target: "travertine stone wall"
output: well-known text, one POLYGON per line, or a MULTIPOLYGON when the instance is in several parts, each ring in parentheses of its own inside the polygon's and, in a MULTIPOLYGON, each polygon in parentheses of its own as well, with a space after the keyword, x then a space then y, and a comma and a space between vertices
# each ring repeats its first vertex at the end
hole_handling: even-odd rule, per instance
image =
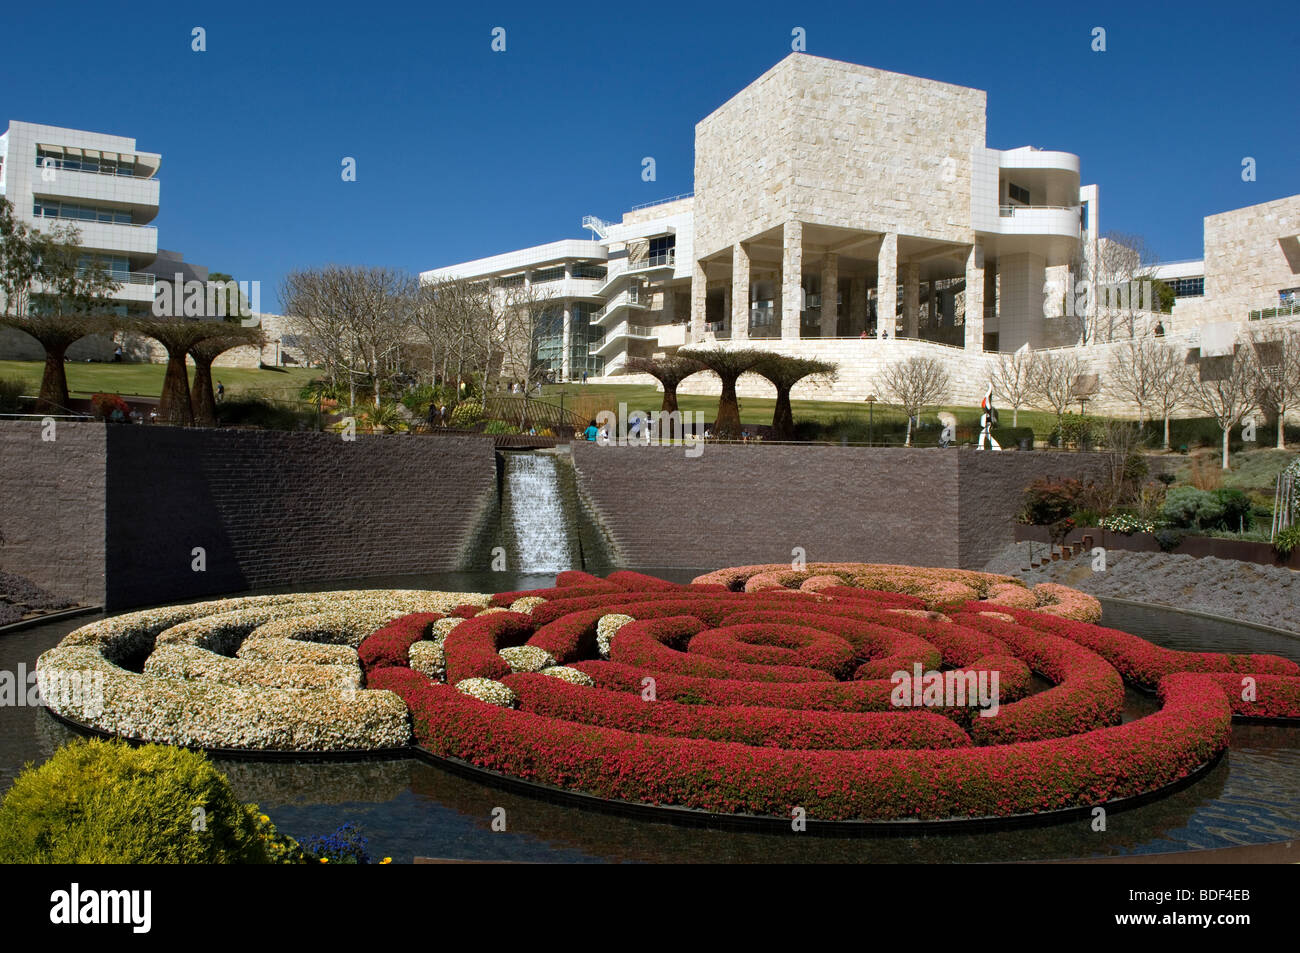
POLYGON ((971 238, 970 187, 972 150, 985 147, 985 92, 794 52, 696 126, 695 255, 702 258, 789 220, 966 242, 971 238))

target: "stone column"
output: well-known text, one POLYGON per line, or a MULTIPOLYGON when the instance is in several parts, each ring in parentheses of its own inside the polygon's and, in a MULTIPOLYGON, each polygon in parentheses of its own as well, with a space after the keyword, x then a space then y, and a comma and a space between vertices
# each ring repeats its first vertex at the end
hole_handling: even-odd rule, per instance
POLYGON ((824 338, 836 337, 838 320, 838 254, 829 252, 824 255, 821 279, 821 308, 820 335, 824 338))
POLYGON ((881 336, 882 331, 888 330, 890 338, 894 337, 896 324, 897 296, 897 233, 886 233, 883 237, 878 257, 877 292, 877 337, 881 336))
POLYGON ((690 336, 691 342, 700 342, 704 339, 707 310, 707 278, 704 263, 697 259, 694 263, 691 285, 691 315, 690 336))
POLYGON ((852 325, 860 330, 865 328, 868 314, 867 303, 867 288, 865 275, 850 279, 850 299, 849 312, 852 325))
POLYGON ((937 283, 932 279, 928 284, 928 291, 929 327, 933 328, 938 326, 937 289, 937 283))
POLYGON ((736 242, 732 249, 732 279, 730 299, 731 333, 731 340, 748 340, 749 331, 751 300, 751 277, 750 258, 747 250, 741 242, 736 242))
POLYGON ((800 325, 803 302, 802 285, 802 263, 803 257, 802 234, 802 221, 787 221, 783 228, 783 249, 781 283, 782 290, 781 313, 781 339, 798 339, 800 335, 800 325))
POLYGON ((904 337, 915 338, 919 336, 919 312, 920 268, 919 263, 909 262, 904 265, 904 337))
POLYGON ((571 376, 570 355, 571 339, 572 302, 567 300, 564 304, 563 317, 561 368, 561 380, 569 380, 571 376))
POLYGON ((674 323, 676 317, 675 306, 675 293, 670 285, 665 284, 662 289, 661 323, 669 325, 674 323))
POLYGON ((984 264, 984 248, 978 237, 968 253, 966 265, 964 345, 966 350, 982 352, 983 348, 985 271, 984 264))

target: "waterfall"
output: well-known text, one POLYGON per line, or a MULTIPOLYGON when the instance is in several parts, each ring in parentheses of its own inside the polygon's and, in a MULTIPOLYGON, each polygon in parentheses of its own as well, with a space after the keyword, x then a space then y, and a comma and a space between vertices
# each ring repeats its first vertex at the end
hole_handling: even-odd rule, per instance
POLYGON ((510 542, 510 568, 519 572, 553 572, 582 567, 575 537, 576 524, 561 486, 557 459, 549 453, 506 453, 505 460, 503 499, 503 527, 510 542))

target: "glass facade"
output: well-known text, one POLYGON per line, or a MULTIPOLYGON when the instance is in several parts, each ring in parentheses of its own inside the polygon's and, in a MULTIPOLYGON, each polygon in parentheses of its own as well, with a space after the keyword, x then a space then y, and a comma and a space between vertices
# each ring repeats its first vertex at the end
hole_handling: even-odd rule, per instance
POLYGON ((55 151, 50 151, 38 146, 35 160, 37 168, 49 168, 133 177, 137 176, 135 161, 132 156, 118 156, 117 158, 74 156, 55 151))
POLYGON ((132 225, 131 212, 86 205, 81 205, 36 197, 33 201, 33 215, 38 218, 54 218, 132 225))
POLYGON ((1173 292, 1175 298, 1188 297, 1199 297, 1204 295, 1204 276, 1189 277, 1161 279, 1173 292))
POLYGON ((601 376, 604 370, 604 358, 590 353, 604 342, 605 328, 592 324, 592 317, 601 307, 596 303, 574 301, 571 306, 570 357, 570 378, 580 379, 584 371, 590 376, 601 376))
POLYGON ((533 283, 543 283, 561 280, 564 278, 564 266, 550 267, 552 268, 539 269, 533 272, 531 279, 533 283))
POLYGON ((559 379, 562 371, 563 347, 563 305, 558 304, 545 308, 536 321, 534 327, 534 348, 538 369, 547 376, 559 379))
POLYGON ((577 263, 572 266, 572 276, 576 278, 599 279, 604 280, 607 276, 607 267, 603 265, 599 265, 592 263, 577 263))

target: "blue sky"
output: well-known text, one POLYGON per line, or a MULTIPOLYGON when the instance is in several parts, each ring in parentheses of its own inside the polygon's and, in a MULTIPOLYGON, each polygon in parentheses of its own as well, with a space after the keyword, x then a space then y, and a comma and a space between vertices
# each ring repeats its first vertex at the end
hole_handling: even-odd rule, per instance
POLYGON ((159 243, 215 270, 263 283, 262 307, 275 308, 279 280, 290 269, 331 262, 391 266, 416 271, 565 237, 583 237, 582 214, 614 218, 629 206, 692 190, 694 124, 789 52, 792 28, 807 30, 807 52, 988 90, 988 145, 1003 149, 1028 144, 1081 154, 1083 182, 1100 184, 1103 228, 1142 234, 1164 261, 1201 256, 1202 216, 1300 192, 1300 69, 1293 46, 1300 17, 1294 2, 1228 5, 1194 1, 1177 4, 774 3, 506 4, 260 4, 11 5, 0 17, 8 43, 0 68, 0 117, 134 136, 140 149, 163 153, 159 243), (641 181, 641 157, 656 157, 657 181, 641 181), (191 28, 206 29, 207 52, 191 51, 191 28), (1089 49, 1096 25, 1107 29, 1107 52, 1089 49), (357 182, 341 181, 344 156, 357 159, 357 182), (491 52, 491 30, 506 28, 506 52, 491 52), (1244 156, 1257 159, 1257 181, 1240 179, 1244 156))

